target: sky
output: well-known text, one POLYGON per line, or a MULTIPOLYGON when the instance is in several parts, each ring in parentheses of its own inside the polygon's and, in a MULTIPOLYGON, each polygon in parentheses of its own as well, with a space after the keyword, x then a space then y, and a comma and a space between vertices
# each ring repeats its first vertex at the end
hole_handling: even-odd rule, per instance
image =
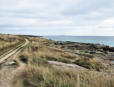
POLYGON ((17 34, 22 34, 41 35, 64 35, 83 36, 114 36, 114 0, 0 0, 0 33, 17 34))

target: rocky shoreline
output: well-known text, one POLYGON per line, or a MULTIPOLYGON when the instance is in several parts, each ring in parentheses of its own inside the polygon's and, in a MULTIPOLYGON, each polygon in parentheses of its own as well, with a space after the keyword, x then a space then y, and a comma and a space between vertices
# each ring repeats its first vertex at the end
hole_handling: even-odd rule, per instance
POLYGON ((108 61, 109 60, 110 61, 114 61, 114 47, 112 47, 105 45, 99 44, 85 43, 74 42, 68 41, 58 41, 50 40, 52 41, 47 43, 50 44, 52 46, 57 46, 61 48, 65 51, 68 52, 72 52, 78 55, 82 56, 86 57, 85 56, 91 57, 95 56, 93 57, 101 58, 108 61))

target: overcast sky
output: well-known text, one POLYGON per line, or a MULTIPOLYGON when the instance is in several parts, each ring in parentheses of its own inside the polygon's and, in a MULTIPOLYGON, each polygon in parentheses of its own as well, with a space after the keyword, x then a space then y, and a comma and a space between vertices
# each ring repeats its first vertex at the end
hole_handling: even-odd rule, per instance
POLYGON ((0 0, 0 33, 4 33, 21 34, 43 35, 75 35, 97 36, 95 35, 102 36, 114 36, 114 0, 0 0))

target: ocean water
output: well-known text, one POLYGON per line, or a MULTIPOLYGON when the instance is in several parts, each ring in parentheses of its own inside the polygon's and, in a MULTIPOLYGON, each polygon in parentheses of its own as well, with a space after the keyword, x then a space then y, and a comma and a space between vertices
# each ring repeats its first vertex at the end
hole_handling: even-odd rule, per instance
POLYGON ((45 38, 57 41, 69 41, 76 42, 89 43, 102 44, 107 45, 113 47, 114 47, 114 36, 44 36, 44 38, 45 38))

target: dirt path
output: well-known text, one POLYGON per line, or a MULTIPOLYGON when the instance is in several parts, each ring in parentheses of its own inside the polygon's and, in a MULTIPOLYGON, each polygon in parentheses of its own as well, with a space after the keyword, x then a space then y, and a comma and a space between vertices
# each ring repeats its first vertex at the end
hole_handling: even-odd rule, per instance
MULTIPOLYGON (((3 62, 3 60, 7 59, 8 58, 10 59, 8 60, 4 63, 1 65, 0 72, 0 87, 11 87, 12 80, 16 74, 20 72, 24 69, 25 65, 18 60, 17 58, 19 53, 20 53, 21 49, 19 50, 20 49, 16 49, 16 50, 12 52, 4 57, 2 57, 4 58, 0 60, 3 62), (18 63, 19 64, 18 67, 13 66, 9 65, 5 64, 7 65, 4 64, 10 62, 13 60, 16 60, 18 63)), ((22 45, 22 47, 26 46, 29 42, 27 39, 24 45, 22 45)))
POLYGON ((4 62, 6 59, 14 54, 22 47, 26 46, 29 42, 27 39, 25 39, 26 41, 23 45, 13 51, 1 58, 0 59, 0 63, 4 62))

